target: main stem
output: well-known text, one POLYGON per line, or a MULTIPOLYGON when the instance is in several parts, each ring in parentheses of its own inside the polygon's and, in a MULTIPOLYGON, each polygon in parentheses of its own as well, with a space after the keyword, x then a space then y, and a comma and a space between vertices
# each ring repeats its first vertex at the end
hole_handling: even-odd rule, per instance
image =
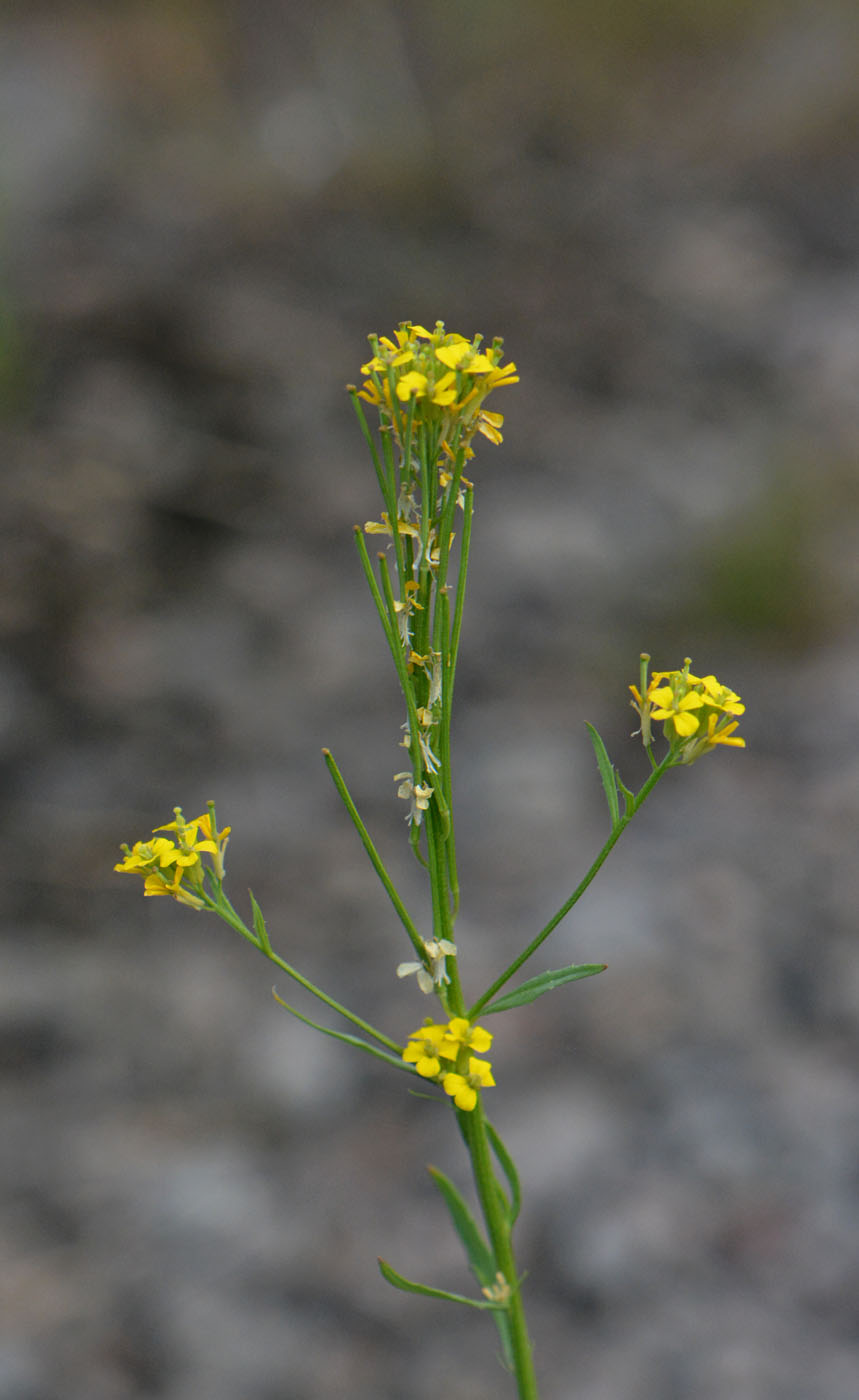
MULTIPOLYGON (((419 453, 421 470, 420 609, 417 620, 415 646, 420 655, 432 650, 441 654, 444 680, 439 754, 443 768, 431 785, 435 791, 424 818, 427 856, 426 863, 432 899, 434 937, 452 942, 458 893, 450 804, 451 793, 450 752, 451 689, 461 626, 471 522, 471 493, 464 508, 465 524, 452 628, 445 589, 449 552, 450 531, 464 456, 458 456, 455 478, 439 523, 441 550, 438 566, 440 577, 434 576, 428 552, 430 518, 435 507, 433 470, 438 454, 438 444, 422 440, 419 453), (438 612, 431 606, 435 588, 438 612)), ((509 1342, 520 1400, 539 1400, 531 1346, 519 1286, 511 1237, 512 1223, 506 1197, 493 1169, 491 1148, 480 1096, 472 1112, 455 1111, 469 1153, 474 1181, 496 1269, 510 1291, 505 1310, 509 1332, 509 1342)), ((382 569, 382 594, 378 590, 360 541, 365 571, 394 655, 394 659, 407 704, 413 763, 418 766, 418 702, 414 680, 408 669, 408 648, 402 648, 396 630, 396 610, 387 568, 382 569)), ((442 994, 448 1014, 465 1015, 465 1006, 455 956, 450 955, 447 966, 449 981, 442 994)), ((391 518, 395 541, 399 545, 399 527, 393 512, 391 518)), ((405 577, 398 571, 398 581, 404 595, 405 577)), ((421 680, 421 703, 425 703, 425 686, 421 680)))
MULTIPOLYGON (((496 1267, 512 1291, 506 1311, 513 1365, 520 1400, 538 1400, 537 1383, 533 1365, 532 1348, 517 1278, 510 1219, 502 1190, 493 1170, 490 1146, 482 1104, 479 1095, 475 1108, 468 1112, 455 1110, 470 1157, 473 1176, 496 1267)), ((429 873, 433 894, 434 925, 436 936, 449 938, 453 933, 443 836, 431 807, 426 822, 429 873)), ((449 1009, 457 1015, 464 1015, 464 1004, 455 957, 447 959, 450 981, 446 998, 449 1009)))
POLYGON ((512 1291, 507 1310, 514 1369, 520 1400, 538 1400, 537 1380, 533 1364, 532 1347, 517 1277, 510 1222, 505 1208, 503 1194, 493 1170, 490 1147, 482 1105, 478 1096, 477 1106, 470 1112, 456 1111, 470 1156, 474 1180, 497 1268, 512 1291))

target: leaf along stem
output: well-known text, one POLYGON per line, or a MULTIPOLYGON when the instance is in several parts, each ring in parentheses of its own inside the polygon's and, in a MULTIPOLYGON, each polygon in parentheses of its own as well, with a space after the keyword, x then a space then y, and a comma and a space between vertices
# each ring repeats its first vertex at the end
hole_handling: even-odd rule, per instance
POLYGON ((381 882, 417 953, 423 958, 424 954, 423 940, 401 897, 377 851, 330 750, 325 747, 322 751, 323 758, 340 797, 357 831, 363 846, 381 882))

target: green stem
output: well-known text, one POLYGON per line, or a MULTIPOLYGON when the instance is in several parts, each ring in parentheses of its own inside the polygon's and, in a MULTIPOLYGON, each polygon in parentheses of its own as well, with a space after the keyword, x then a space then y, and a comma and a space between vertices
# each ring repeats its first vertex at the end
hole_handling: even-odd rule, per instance
POLYGON ((452 814, 452 770, 450 732, 451 710, 449 686, 452 682, 452 672, 448 669, 450 664, 449 639, 449 606, 447 594, 443 593, 438 600, 442 619, 439 650, 442 681, 442 711, 438 731, 438 755, 441 769, 439 779, 443 786, 448 813, 448 823, 445 847, 445 856, 452 907, 452 918, 456 919, 460 904, 460 893, 456 855, 455 829, 452 814))
MULTIPOLYGON (((454 925, 448 881, 448 872, 442 823, 432 803, 425 814, 425 823, 427 843, 427 859, 431 890, 433 919, 433 935, 435 939, 454 941, 454 925)), ((465 1014, 465 1004, 455 958, 450 956, 445 964, 450 981, 444 1000, 446 1009, 457 1017, 465 1014)))
POLYGON ((489 1139, 480 1097, 472 1112, 456 1111, 462 1133, 470 1156, 473 1176, 497 1269, 512 1290, 507 1309, 514 1369, 520 1400, 538 1400, 537 1382, 533 1364, 532 1350, 518 1281, 512 1241, 512 1230, 502 1191, 493 1171, 489 1139))
POLYGON ((398 585, 401 600, 405 602, 406 597, 405 586, 411 575, 411 555, 406 558, 404 547, 405 538, 399 529, 399 504, 401 492, 408 488, 411 472, 412 425, 415 408, 415 400, 409 404, 407 423, 399 465, 395 467, 393 459, 393 446, 387 433, 386 440, 391 459, 391 474, 395 484, 393 491, 393 508, 389 513, 392 530, 398 585))
MULTIPOLYGON (((391 621, 389 632, 389 639, 394 663, 406 703, 409 731, 411 738, 410 753, 414 772, 419 774, 422 770, 418 738, 420 727, 418 721, 414 689, 408 671, 408 663, 400 640, 395 621, 391 621)), ((376 587, 375 596, 385 597, 382 606, 386 608, 388 616, 392 619, 396 618, 391 584, 384 554, 379 554, 379 564, 382 593, 376 587)))
MULTIPOLYGON (((390 615, 384 599, 375 578, 361 527, 354 526, 354 536, 363 570, 380 619, 383 630, 396 665, 402 649, 395 619, 397 614, 390 615)), ((378 557, 384 562, 384 554, 378 557)))
POLYGON ((540 932, 500 975, 481 997, 471 1006, 467 1013, 468 1020, 473 1021, 482 1009, 533 954, 566 916, 584 893, 604 863, 622 833, 668 768, 672 766, 673 756, 670 751, 649 776, 627 811, 618 821, 607 840, 586 874, 566 901, 540 932))
MULTIPOLYGON (((446 590, 447 574, 450 558, 451 537, 454 533, 453 528, 457 498, 464 457, 462 452, 457 452, 452 473, 448 484, 444 489, 444 495, 440 512, 438 530, 439 562, 436 574, 437 597, 441 597, 446 590)), ((437 650, 439 643, 436 624, 434 623, 434 645, 437 650)))
POLYGON ((448 672, 445 681, 446 704, 449 716, 452 703, 455 672, 462 626, 473 517, 473 489, 470 485, 465 489, 463 527, 453 624, 450 635, 448 672))
POLYGON ((350 396, 361 430, 370 452, 382 496, 390 512, 390 506, 389 502, 392 495, 389 482, 378 455, 373 437, 366 419, 357 391, 354 387, 349 387, 350 396))

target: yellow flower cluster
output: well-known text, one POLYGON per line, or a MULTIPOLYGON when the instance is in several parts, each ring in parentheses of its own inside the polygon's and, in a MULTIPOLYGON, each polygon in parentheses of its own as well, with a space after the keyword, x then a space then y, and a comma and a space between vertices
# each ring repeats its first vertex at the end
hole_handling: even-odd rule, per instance
POLYGON ((404 1062, 414 1065, 419 1076, 441 1083, 445 1093, 452 1097, 457 1108, 469 1112, 475 1110, 479 1089, 494 1086, 491 1063, 478 1057, 489 1049, 494 1036, 483 1027, 471 1024, 465 1017, 455 1017, 445 1024, 427 1022, 410 1036, 402 1055, 404 1062))
POLYGON ((469 340, 459 334, 446 332, 443 322, 437 322, 434 331, 403 321, 393 338, 370 336, 373 355, 360 372, 368 377, 357 394, 391 420, 399 442, 404 440, 410 423, 413 434, 421 424, 440 430, 441 441, 451 450, 463 445, 467 456, 473 455, 468 445, 477 430, 496 444, 501 442, 502 415, 483 409, 482 403, 493 389, 518 382, 515 363, 502 364, 502 341, 497 338, 488 346, 481 348, 481 335, 469 340))
POLYGON ((205 903, 193 889, 201 890, 203 870, 200 854, 211 854, 213 871, 219 880, 224 875, 223 854, 231 828, 227 827, 218 832, 208 812, 186 823, 180 808, 174 808, 175 820, 153 830, 153 839, 136 842, 132 849, 123 843, 124 859, 113 868, 116 872, 139 874, 144 880, 144 896, 170 896, 194 908, 203 908, 205 903), (176 841, 156 834, 163 831, 175 832, 176 841), (192 887, 188 889, 182 880, 188 880, 192 887))
POLYGON ((736 717, 745 713, 745 707, 736 693, 721 684, 713 674, 700 678, 689 673, 691 662, 687 657, 682 670, 654 673, 642 694, 637 686, 629 686, 633 696, 631 704, 641 717, 641 730, 644 743, 650 743, 650 720, 663 723, 663 733, 679 763, 689 764, 718 745, 745 747, 745 740, 735 735, 738 725, 736 717))

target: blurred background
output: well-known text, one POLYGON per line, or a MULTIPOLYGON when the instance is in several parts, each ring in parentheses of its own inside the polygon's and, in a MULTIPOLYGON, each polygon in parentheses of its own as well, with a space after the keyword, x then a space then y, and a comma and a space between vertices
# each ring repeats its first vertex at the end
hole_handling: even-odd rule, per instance
POLYGON ((240 908, 253 887, 280 953, 399 1039, 427 1012, 416 986, 395 980, 407 944, 333 791, 318 752, 330 745, 386 858, 423 911, 394 784, 403 707, 354 552, 350 527, 379 513, 372 470, 343 389, 366 357, 366 336, 406 319, 504 338, 522 383, 497 395, 506 441, 477 452, 474 545, 455 728, 464 976, 474 996, 564 900, 605 838, 607 817, 584 721, 598 725, 628 784, 646 773, 627 700, 642 648, 666 669, 688 656, 742 694, 747 745, 668 776, 577 910, 530 969, 604 960, 609 971, 504 1017, 496 1030, 494 1121, 521 1163, 527 1199, 518 1239, 545 1400, 854 1400, 859 1390, 857 1094, 859 835, 859 32, 854 5, 687 0, 313 0, 116 0, 112 3, 7 3, 0 28, 0 530, 0 756, 2 763, 0 1042, 0 1400, 436 1400, 493 1400, 507 1387, 486 1320, 388 1289, 374 1259, 454 1291, 472 1287, 425 1163, 466 1179, 453 1124, 382 1067, 294 1024, 271 998, 272 968, 226 928, 111 874, 120 844, 213 798, 232 829, 229 891, 240 908))

